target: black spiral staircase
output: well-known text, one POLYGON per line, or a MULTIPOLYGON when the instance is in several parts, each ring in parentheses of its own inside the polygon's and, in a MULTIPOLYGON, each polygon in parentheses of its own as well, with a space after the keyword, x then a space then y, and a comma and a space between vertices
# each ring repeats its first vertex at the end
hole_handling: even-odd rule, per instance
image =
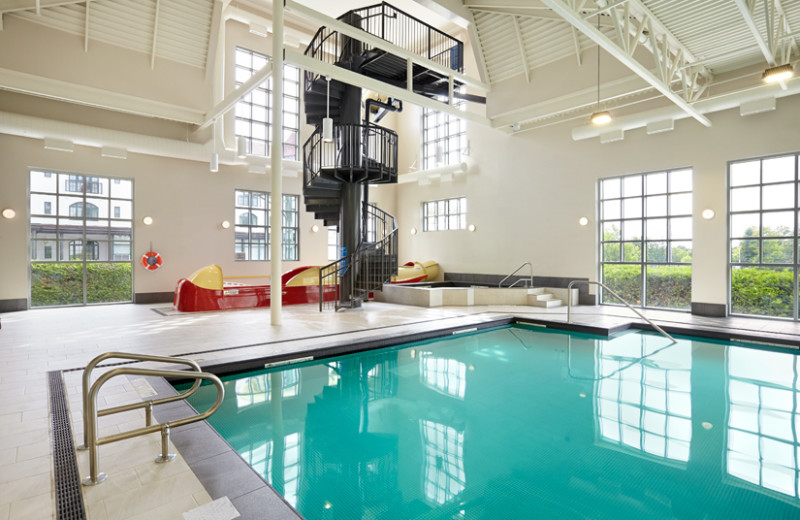
MULTIPOLYGON (((320 270, 320 310, 359 307, 362 301, 397 274, 397 226, 394 217, 368 203, 368 185, 397 183, 398 167, 398 137, 395 132, 375 124, 387 111, 402 110, 402 103, 391 99, 368 101, 362 113, 362 89, 306 70, 304 80, 304 104, 307 123, 315 125, 317 129, 303 145, 304 195, 306 210, 312 212, 328 226, 338 225, 342 247, 341 258, 320 270), (329 143, 323 140, 322 120, 327 115, 333 119, 333 139, 329 143), (371 121, 372 108, 377 109, 376 122, 371 121)), ((412 78, 412 92, 434 98, 449 95, 449 76, 415 63, 409 73, 407 59, 322 26, 304 52, 308 56, 405 89, 410 74, 412 78)), ((463 72, 463 43, 386 3, 348 11, 337 19, 451 70, 463 72)), ((453 82, 456 89, 462 85, 458 82, 453 82)))

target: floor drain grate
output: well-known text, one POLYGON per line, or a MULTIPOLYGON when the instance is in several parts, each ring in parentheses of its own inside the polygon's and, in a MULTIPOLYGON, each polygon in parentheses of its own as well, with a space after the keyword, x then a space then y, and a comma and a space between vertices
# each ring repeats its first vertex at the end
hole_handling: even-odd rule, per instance
POLYGON ((62 375, 59 371, 48 372, 48 377, 51 413, 52 433, 52 447, 54 470, 54 483, 57 520, 86 520, 86 515, 81 488, 81 482, 76 458, 71 426, 71 419, 67 402, 62 375))

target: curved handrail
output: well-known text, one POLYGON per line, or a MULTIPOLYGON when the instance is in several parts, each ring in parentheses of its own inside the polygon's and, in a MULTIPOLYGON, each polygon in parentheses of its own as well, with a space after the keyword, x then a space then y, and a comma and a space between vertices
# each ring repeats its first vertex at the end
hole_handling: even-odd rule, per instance
MULTIPOLYGON (((168 363, 182 364, 190 366, 195 372, 200 373, 201 369, 197 363, 189 359, 147 355, 119 352, 108 352, 97 356, 88 363, 84 370, 82 378, 82 401, 84 413, 83 417, 84 427, 84 443, 77 449, 82 450, 88 449, 88 429, 87 425, 89 418, 85 412, 88 406, 89 394, 89 384, 92 372, 100 362, 109 359, 125 359, 135 361, 150 361, 168 363)), ((150 400, 104 409, 97 412, 97 416, 105 416, 115 413, 134 410, 140 408, 146 408, 146 426, 151 425, 151 411, 153 406, 183 399, 194 393, 200 385, 200 380, 196 379, 192 387, 183 393, 155 400, 150 400)))
POLYGON ((202 372, 191 374, 198 384, 201 379, 209 380, 217 387, 217 398, 214 404, 205 412, 201 414, 154 425, 147 425, 137 429, 99 438, 97 436, 97 396, 100 389, 111 378, 121 375, 135 375, 152 376, 168 378, 173 377, 187 378, 187 372, 180 370, 168 370, 148 369, 129 367, 121 367, 109 371, 101 375, 92 385, 89 391, 88 408, 84 410, 84 416, 91 419, 86 423, 88 432, 88 449, 90 453, 90 475, 83 481, 84 485, 93 485, 101 483, 106 479, 105 474, 98 473, 98 449, 100 445, 127 439, 161 430, 162 436, 162 455, 155 461, 160 462, 171 460, 175 456, 168 453, 168 443, 170 429, 203 420, 213 414, 220 406, 224 397, 224 387, 220 379, 213 374, 202 372))
POLYGON ((598 285, 609 292, 627 307, 648 323, 656 330, 667 338, 673 343, 678 342, 673 337, 663 330, 663 329, 634 308, 626 301, 616 293, 601 282, 588 280, 574 280, 569 283, 567 288, 568 292, 567 323, 571 323, 572 292, 571 290, 573 285, 577 283, 582 283, 598 285))
MULTIPOLYGON (((498 288, 502 288, 502 283, 515 274, 527 265, 530 269, 530 273, 529 278, 530 287, 533 287, 533 275, 532 264, 529 262, 525 262, 516 269, 511 273, 501 280, 498 284, 498 288)), ((509 288, 514 287, 519 281, 525 279, 521 279, 514 282, 509 288)))

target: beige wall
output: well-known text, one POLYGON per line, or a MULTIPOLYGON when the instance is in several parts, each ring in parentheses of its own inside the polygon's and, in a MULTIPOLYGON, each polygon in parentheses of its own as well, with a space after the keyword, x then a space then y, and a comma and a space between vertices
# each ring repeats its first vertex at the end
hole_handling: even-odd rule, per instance
MULTIPOLYGON (((177 281, 202 266, 214 263, 221 265, 226 275, 269 275, 269 262, 237 262, 233 261, 234 243, 234 228, 223 230, 219 224, 224 220, 234 222, 234 190, 238 188, 270 192, 270 175, 248 173, 246 167, 221 165, 219 174, 210 174, 208 163, 173 159, 130 153, 126 160, 102 158, 97 148, 77 146, 73 153, 43 150, 42 140, 0 135, 0 208, 13 207, 19 215, 13 220, 0 219, 0 300, 28 298, 28 241, 27 236, 28 172, 31 167, 95 175, 129 178, 134 180, 134 289, 136 293, 168 292, 173 290, 177 281), (153 272, 145 271, 138 262, 142 254, 150 250, 152 246, 164 259, 162 268, 153 272), (154 219, 154 225, 144 226, 140 220, 147 215, 154 219)), ((311 233, 312 224, 324 225, 300 209, 300 262, 283 262, 284 271, 302 265, 319 265, 327 263, 327 237, 325 232, 311 233)), ((293 178, 284 176, 284 194, 302 194, 300 176, 293 178)))
MULTIPOLYGON (((795 115, 800 113, 800 97, 779 98, 777 111, 741 117, 736 109, 710 115, 713 125, 709 129, 690 119, 677 121, 673 132, 649 135, 642 129, 628 132, 623 141, 602 144, 596 139, 575 142, 571 139, 569 123, 509 136, 468 122, 471 170, 448 183, 436 181, 431 185, 405 184, 397 186, 401 260, 437 260, 445 271, 502 274, 509 272, 525 261, 533 262, 535 274, 551 276, 577 276, 597 279, 597 180, 606 177, 684 167, 694 168, 694 208, 693 301, 708 303, 726 303, 727 287, 726 161, 765 155, 800 151, 800 126, 795 115), (465 230, 409 234, 411 226, 421 230, 420 204, 424 201, 461 196, 468 197, 468 223, 477 226, 474 234, 465 230), (709 222, 698 216, 704 208, 713 208, 718 216, 709 222), (578 226, 581 215, 590 218, 589 227, 578 226)), ((411 117, 408 128, 418 125, 418 117, 411 117)))

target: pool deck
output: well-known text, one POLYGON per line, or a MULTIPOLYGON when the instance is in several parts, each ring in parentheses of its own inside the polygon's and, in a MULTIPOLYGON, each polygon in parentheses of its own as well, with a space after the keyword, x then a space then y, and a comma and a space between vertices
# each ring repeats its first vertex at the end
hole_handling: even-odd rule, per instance
MULTIPOLYGON (((409 336, 443 328, 470 327, 506 316, 565 324, 566 307, 549 309, 525 306, 489 306, 424 308, 369 301, 362 310, 319 313, 315 305, 284 306, 281 326, 271 326, 269 309, 195 313, 174 313, 169 305, 121 305, 35 310, 0 314, 0 520, 56 518, 48 372, 62 372, 69 403, 75 444, 82 444, 80 371, 93 357, 111 350, 163 356, 186 356, 204 364, 292 354, 340 344, 409 336)), ((210 447, 205 440, 181 449, 175 462, 154 465, 153 458, 160 452, 160 436, 153 434, 100 447, 100 470, 109 474, 107 483, 82 489, 88 519, 151 519, 182 518, 182 513, 226 495, 245 519, 265 504, 257 493, 264 485, 255 478, 233 483, 215 463, 224 446, 210 447)), ((722 337, 745 336, 755 341, 784 343, 800 347, 800 322, 745 318, 704 318, 681 312, 646 310, 645 315, 669 331, 702 331, 722 337)), ((583 306, 573 308, 572 322, 610 330, 642 321, 625 307, 583 306)), ((141 400, 142 387, 121 376, 105 385, 98 401, 101 408, 141 400)), ((141 410, 99 418, 100 435, 108 435, 144 425, 144 414, 141 410)), ((88 453, 77 452, 80 476, 88 475, 88 453)), ((270 518, 291 518, 273 502, 270 518)), ((185 427, 185 437, 200 436, 200 424, 185 427)), ((140 367, 158 366, 139 362, 140 367)))

